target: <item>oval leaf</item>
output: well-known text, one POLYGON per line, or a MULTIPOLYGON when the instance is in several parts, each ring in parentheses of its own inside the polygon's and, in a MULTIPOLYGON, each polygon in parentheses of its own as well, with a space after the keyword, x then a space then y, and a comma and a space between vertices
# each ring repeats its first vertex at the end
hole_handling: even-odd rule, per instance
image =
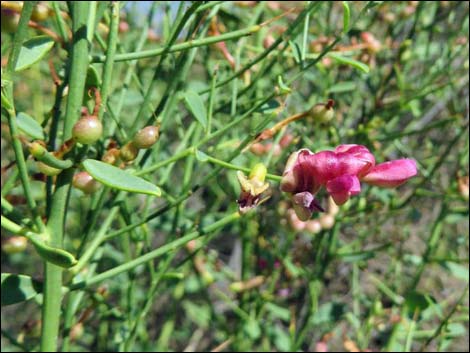
POLYGON ((16 61, 15 71, 20 71, 28 68, 40 60, 50 51, 54 44, 54 40, 47 36, 43 35, 34 37, 28 40, 22 45, 17 62, 16 61))
POLYGON ((26 114, 26 113, 21 112, 17 114, 17 124, 20 130, 21 130, 26 134, 35 139, 44 140, 44 135, 42 126, 32 117, 26 114))
POLYGON ((351 66, 365 73, 367 73, 370 71, 369 67, 365 64, 359 61, 340 55, 336 53, 329 53, 328 56, 334 59, 340 63, 343 64, 351 66))
POLYGON ((203 127, 206 131, 207 127, 207 121, 206 110, 203 102, 201 97, 196 93, 192 91, 187 91, 184 96, 185 103, 187 107, 191 112, 197 120, 203 127))
POLYGON ((111 165, 96 160, 88 159, 83 162, 83 165, 86 171, 94 178, 100 182, 112 188, 135 193, 147 194, 157 196, 161 196, 161 190, 155 185, 143 179, 111 165))
POLYGON ((42 283, 34 280, 30 277, 25 275, 21 275, 6 273, 1 273, 1 306, 9 305, 25 301, 33 298, 38 294, 42 292, 42 283))

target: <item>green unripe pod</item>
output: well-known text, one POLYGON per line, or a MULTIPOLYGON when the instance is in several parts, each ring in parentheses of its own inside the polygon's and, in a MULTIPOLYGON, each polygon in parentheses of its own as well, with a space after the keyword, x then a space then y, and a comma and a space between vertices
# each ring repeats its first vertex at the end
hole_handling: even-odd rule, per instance
POLYGON ((78 142, 85 145, 92 144, 99 140, 102 134, 103 130, 102 124, 99 119, 95 116, 87 116, 78 120, 74 126, 72 132, 73 138, 78 142))
POLYGON ((326 104, 324 103, 319 103, 312 107, 309 113, 309 117, 311 117, 315 122, 326 123, 330 121, 334 118, 334 109, 332 108, 334 104, 334 101, 330 99, 326 104))
POLYGON ((42 4, 37 4, 34 8, 32 14, 31 13, 31 18, 33 21, 40 22, 44 21, 48 19, 50 15, 50 12, 48 7, 42 4))
POLYGON ((148 126, 138 131, 134 137, 133 142, 136 148, 141 149, 147 149, 154 145, 158 139, 159 135, 159 128, 155 126, 148 126))
POLYGON ((44 174, 48 176, 55 176, 61 173, 62 171, 62 169, 58 169, 50 166, 42 162, 38 161, 36 164, 39 171, 44 174))
POLYGON ((86 194, 90 194, 95 192, 96 191, 100 188, 100 183, 95 180, 90 174, 84 171, 83 171, 74 175, 73 181, 72 182, 73 186, 82 191, 86 194))

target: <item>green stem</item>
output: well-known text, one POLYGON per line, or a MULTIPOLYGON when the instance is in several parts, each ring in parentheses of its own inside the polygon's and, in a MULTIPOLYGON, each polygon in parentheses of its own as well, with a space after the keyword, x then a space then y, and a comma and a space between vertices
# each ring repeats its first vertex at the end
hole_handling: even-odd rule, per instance
POLYGON ((139 176, 147 174, 152 172, 162 167, 177 161, 181 159, 185 158, 191 154, 193 150, 190 148, 188 148, 184 150, 165 160, 157 163, 138 172, 134 174, 138 176, 139 176))
MULTIPOLYGON (((221 160, 217 159, 206 154, 205 153, 204 158, 205 161, 219 165, 227 169, 235 170, 239 171, 238 170, 242 171, 246 173, 250 173, 251 169, 250 168, 238 166, 221 160)), ((266 179, 268 179, 274 181, 279 182, 282 180, 282 176, 275 175, 271 174, 266 174, 266 179)))
MULTIPOLYGON (((117 105, 114 111, 108 105, 108 110, 112 116, 115 116, 114 120, 115 124, 112 124, 109 128, 109 135, 113 136, 115 127, 118 127, 124 139, 128 139, 127 138, 126 132, 120 128, 120 121, 119 119, 124 101, 124 99, 126 96, 132 79, 135 74, 134 71, 138 60, 127 62, 128 66, 124 80, 120 90, 120 94, 117 105)), ((135 47, 135 51, 141 51, 147 39, 150 25, 154 15, 157 2, 153 2, 153 3, 146 21, 142 29, 141 34, 139 38, 135 47)))
MULTIPOLYGON (((177 79, 170 80, 166 89, 167 93, 161 99, 156 108, 152 105, 153 93, 162 73, 163 67, 163 62, 166 58, 175 42, 183 29, 189 22, 193 13, 201 4, 195 1, 185 13, 182 12, 184 7, 183 3, 180 3, 174 26, 169 39, 161 51, 161 56, 157 66, 154 71, 153 78, 144 96, 144 100, 139 110, 131 127, 131 131, 132 133, 136 131, 137 126, 143 118, 145 113, 148 111, 153 112, 145 125, 149 125, 152 121, 156 119, 168 98, 168 94, 174 89, 178 81, 177 79)), ((179 69, 181 64, 184 60, 184 55, 181 55, 175 67, 179 69)), ((192 30, 189 30, 187 36, 191 36, 192 30)), ((148 155, 146 154, 143 158, 144 162, 148 155)), ((177 77, 179 71, 174 71, 177 77)), ((171 97, 174 99, 175 95, 171 97)))
MULTIPOLYGON (((172 53, 186 50, 197 47, 205 46, 229 40, 231 40, 250 35, 260 30, 261 26, 257 25, 227 33, 217 36, 213 36, 189 41, 173 45, 169 47, 165 46, 165 47, 137 52, 118 54, 114 57, 116 62, 147 58, 152 57, 159 56, 164 53, 172 53)), ((106 56, 100 55, 92 57, 92 62, 104 62, 106 56)))
MULTIPOLYGON (((62 268, 49 262, 45 262, 45 272, 44 293, 42 311, 41 351, 57 351, 57 346, 59 326, 61 311, 61 305, 62 295, 61 291, 62 283, 62 268)), ((53 198, 50 215, 47 226, 50 234, 49 245, 58 248, 62 248, 64 229, 65 217, 72 177, 75 169, 67 169, 60 174, 57 181, 56 188, 53 198)))
POLYGON ((190 241, 217 230, 230 223, 236 220, 240 217, 239 213, 235 212, 208 226, 197 231, 192 232, 170 243, 164 245, 150 252, 131 261, 104 272, 87 280, 71 285, 69 290, 75 290, 90 286, 116 276, 122 273, 130 270, 136 267, 170 252, 177 250, 182 247, 190 241))
POLYGON ((31 188, 26 162, 23 151, 21 142, 20 142, 18 129, 16 119, 16 114, 14 109, 7 110, 7 115, 13 147, 15 155, 20 178, 28 206, 33 216, 33 219, 36 227, 39 232, 42 232, 45 228, 40 215, 34 199, 32 193, 31 188))
POLYGON ((111 6, 112 10, 110 28, 107 47, 106 58, 104 65, 103 72, 103 79, 101 89, 101 94, 102 104, 99 110, 98 118, 101 120, 105 111, 108 94, 110 89, 110 85, 113 72, 113 68, 114 60, 116 49, 118 33, 119 17, 119 1, 114 1, 111 6))
POLYGON ((2 99, 4 88, 6 97, 11 105, 10 107, 4 106, 7 111, 7 115, 13 147, 17 164, 19 174, 28 206, 33 215, 33 218, 38 231, 42 232, 44 229, 44 225, 38 212, 35 201, 32 195, 28 172, 22 146, 19 137, 19 132, 16 119, 16 112, 14 107, 13 86, 12 78, 16 64, 18 59, 22 44, 26 36, 28 28, 28 23, 35 5, 37 1, 25 2, 21 15, 17 31, 15 34, 11 51, 9 55, 8 62, 2 80, 2 99))
MULTIPOLYGON (((69 94, 67 99, 66 114, 64 124, 64 140, 70 139, 73 125, 80 115, 85 84, 88 61, 87 21, 89 6, 87 2, 72 2, 72 19, 73 39, 70 72, 69 94)), ((46 261, 45 266, 45 277, 42 318, 41 351, 56 351, 58 338, 61 311, 62 291, 62 268, 46 261)), ((62 247, 69 192, 74 172, 73 168, 62 171, 57 180, 56 187, 53 197, 47 227, 50 234, 50 246, 60 248, 62 247)))
POLYGON ((41 235, 28 230, 23 227, 19 225, 2 215, 1 216, 1 227, 16 235, 19 235, 24 236, 28 238, 32 237, 36 238, 40 238, 42 236, 41 235))
POLYGON ((73 31, 73 42, 71 64, 69 87, 69 93, 67 101, 65 121, 64 120, 63 139, 64 141, 70 138, 72 134, 72 127, 80 116, 88 65, 88 57, 89 45, 87 39, 87 29, 88 3, 78 1, 72 3, 73 31))
POLYGON ((38 1, 30 1, 24 3, 19 22, 18 27, 13 39, 12 49, 9 55, 8 61, 2 80, 5 79, 10 80, 14 72, 15 67, 20 53, 23 42, 27 34, 28 30, 28 23, 30 19, 33 9, 37 2, 38 1))
POLYGON ((58 29, 61 37, 63 39, 64 43, 68 42, 69 38, 66 30, 66 26, 63 18, 62 18, 58 0, 52 2, 52 7, 54 11, 54 16, 56 23, 58 29))
POLYGON ((91 43, 94 37, 96 20, 98 3, 96 1, 92 1, 90 2, 89 3, 89 7, 87 19, 87 26, 86 24, 87 32, 87 41, 91 43))
POLYGON ((217 69, 213 71, 213 74, 211 80, 211 87, 208 105, 207 118, 207 124, 206 135, 207 137, 210 133, 212 124, 213 108, 215 96, 215 86, 217 78, 217 69))

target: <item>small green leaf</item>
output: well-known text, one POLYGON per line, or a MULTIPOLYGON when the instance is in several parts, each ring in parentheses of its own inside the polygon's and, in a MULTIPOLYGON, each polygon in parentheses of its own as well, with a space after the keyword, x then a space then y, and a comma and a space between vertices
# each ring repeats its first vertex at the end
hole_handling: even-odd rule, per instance
POLYGON ((465 336, 468 331, 465 327, 465 326, 459 323, 455 322, 450 322, 447 326, 445 330, 445 336, 454 338, 455 337, 465 336))
POLYGON ((252 317, 250 317, 245 323, 243 327, 244 332, 252 339, 254 340, 258 339, 261 335, 261 329, 256 319, 252 317))
POLYGON ((4 94, 2 88, 1 97, 1 104, 4 109, 9 110, 13 108, 13 106, 9 99, 4 94))
POLYGON ((413 317, 416 312, 421 313, 427 308, 434 302, 433 298, 426 294, 421 293, 416 291, 411 291, 405 296, 405 300, 404 305, 407 310, 409 317, 413 317))
POLYGON ((468 282, 469 280, 469 271, 468 266, 463 266, 454 262, 449 261, 445 261, 447 262, 444 262, 444 265, 454 277, 464 280, 468 282))
POLYGON ((290 335, 287 332, 277 325, 275 326, 274 327, 274 334, 273 332, 274 340, 274 344, 278 350, 278 351, 283 352, 288 352, 291 350, 292 344, 290 335))
POLYGON ((101 80, 97 70, 95 66, 94 65, 90 65, 87 70, 86 85, 86 87, 100 87, 101 85, 101 80))
POLYGON ((211 316, 210 310, 208 306, 203 304, 197 304, 190 301, 183 301, 182 305, 188 316, 191 320, 199 326, 206 328, 209 327, 211 316))
POLYGON ((336 53, 329 53, 328 56, 334 59, 339 63, 351 66, 365 73, 367 73, 370 71, 369 67, 365 64, 361 62, 354 59, 343 56, 336 53))
POLYGON ((329 323, 333 323, 338 321, 342 318, 346 311, 346 304, 339 302, 328 302, 328 303, 321 305, 315 313, 310 320, 313 325, 323 325, 329 323))
POLYGON ((290 48, 291 46, 292 53, 297 64, 302 62, 302 52, 299 46, 296 42, 290 40, 289 42, 290 48))
POLYGON ((35 139, 44 140, 44 135, 42 126, 32 117, 26 114, 26 113, 21 112, 17 114, 17 122, 18 128, 24 132, 26 134, 35 139))
POLYGON ((195 156, 198 161, 203 162, 207 162, 209 158, 209 156, 203 152, 199 150, 196 149, 195 156))
POLYGON ((207 129, 207 122, 206 109, 203 102, 201 97, 193 91, 187 91, 184 96, 185 103, 187 107, 191 112, 198 122, 202 125, 205 130, 207 129))
POLYGON ((38 253, 44 260, 64 268, 69 268, 76 265, 77 261, 75 257, 70 253, 62 249, 49 246, 46 244, 39 241, 32 241, 35 248, 38 253))
POLYGON ((278 75, 278 85, 280 89, 281 93, 286 94, 291 93, 292 90, 283 82, 282 77, 281 75, 278 75))
POLYGON ((350 15, 350 9, 348 4, 347 1, 343 1, 342 3, 343 7, 343 33, 347 33, 349 31, 350 15))
POLYGON ((34 64, 39 61, 50 51, 54 44, 54 41, 49 36, 43 35, 34 37, 24 42, 21 48, 18 59, 16 63, 15 70, 17 72, 26 69, 30 67, 34 64))
POLYGON ((278 101, 274 99, 271 99, 256 110, 257 113, 268 114, 276 112, 280 105, 278 101))
POLYGON ((83 166, 88 173, 94 178, 105 185, 120 190, 137 193, 147 194, 157 196, 161 196, 161 190, 155 185, 143 179, 118 168, 96 160, 88 159, 83 162, 83 166))
POLYGON ((34 280, 30 277, 25 275, 21 275, 6 273, 1 273, 1 306, 9 305, 22 302, 34 298, 38 294, 42 292, 42 284, 39 282, 34 280))
POLYGON ((382 4, 385 1, 369 1, 366 6, 365 9, 365 10, 369 10, 372 9, 372 8, 382 4))
POLYGON ((273 317, 278 318, 287 322, 289 322, 290 318, 291 318, 291 314, 289 310, 283 307, 282 307, 270 302, 269 302, 265 304, 265 306, 266 310, 270 312, 273 317))
POLYGON ((353 81, 344 81, 346 82, 341 82, 334 85, 329 88, 328 91, 330 93, 341 93, 348 92, 352 91, 356 89, 356 83, 353 81))

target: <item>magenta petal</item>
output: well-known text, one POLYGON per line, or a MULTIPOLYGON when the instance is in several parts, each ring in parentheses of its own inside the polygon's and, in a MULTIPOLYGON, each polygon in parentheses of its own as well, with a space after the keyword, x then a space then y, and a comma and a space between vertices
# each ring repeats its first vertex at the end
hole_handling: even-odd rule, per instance
POLYGON ((355 144, 344 144, 337 146, 334 151, 336 153, 344 153, 349 151, 354 148, 360 147, 361 148, 365 148, 366 150, 368 149, 364 147, 366 146, 363 146, 355 144))
POLYGON ((369 172, 371 168, 375 166, 375 158, 365 146, 359 145, 341 145, 336 148, 337 153, 340 166, 340 170, 337 176, 344 175, 357 175, 361 177, 369 172))
POLYGON ((348 201, 349 197, 355 195, 359 194, 361 189, 359 179, 354 175, 344 175, 329 181, 326 186, 328 192, 332 197, 334 201, 337 205, 341 205, 348 201))
POLYGON ((301 150, 298 155, 297 162, 294 168, 294 174, 296 178, 297 182, 297 187, 296 192, 302 192, 306 191, 310 192, 314 194, 320 189, 321 185, 321 180, 320 182, 321 175, 317 172, 317 168, 315 164, 315 158, 316 154, 314 154, 307 150, 301 150))
POLYGON ((369 173, 362 178, 363 181, 372 185, 384 187, 396 187, 402 184, 417 174, 416 162, 411 159, 400 159, 379 164, 372 168, 369 173))
POLYGON ((313 170, 312 176, 315 178, 315 181, 318 188, 325 185, 330 180, 340 175, 340 166, 336 152, 328 151, 322 151, 312 155, 308 157, 313 170))

